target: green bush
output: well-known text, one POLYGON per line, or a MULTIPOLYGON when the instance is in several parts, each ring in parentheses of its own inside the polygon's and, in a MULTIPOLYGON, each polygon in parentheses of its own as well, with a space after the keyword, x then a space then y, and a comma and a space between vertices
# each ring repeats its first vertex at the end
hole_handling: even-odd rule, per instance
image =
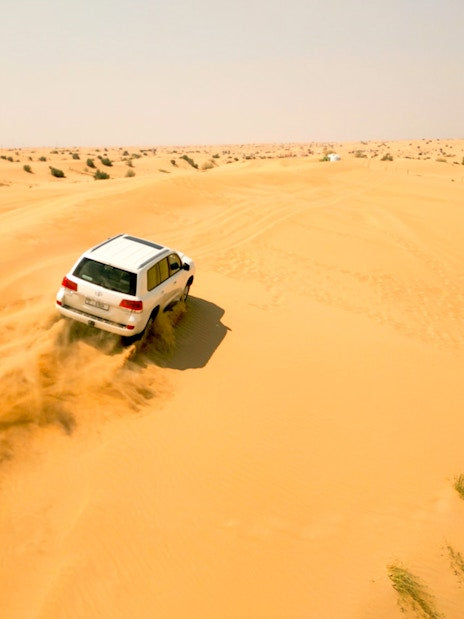
POLYGON ((51 166, 50 165, 50 169, 52 176, 59 178, 64 178, 65 176, 64 172, 60 169, 55 168, 51 166))
POLYGON ((393 161, 393 157, 390 153, 386 153, 381 159, 381 161, 393 161))
POLYGON ((94 179, 97 180, 105 180, 110 178, 109 174, 106 173, 97 169, 94 175, 94 179))
POLYGON ((91 168, 95 168, 94 160, 92 158, 88 158, 86 161, 86 163, 87 167, 91 168))
POLYGON ((193 167, 193 168, 198 169, 198 164, 195 163, 193 159, 188 156, 189 155, 184 154, 179 158, 183 159, 193 167))
POLYGON ((27 164, 26 164, 23 166, 23 170, 28 173, 32 173, 31 166, 27 164))
POLYGON ((170 161, 173 166, 177 166, 176 160, 175 159, 171 159, 170 161))
POLYGON ((75 160, 79 160, 80 158, 79 154, 77 153, 72 153, 72 159, 75 160))
POLYGON ((99 156, 100 162, 101 160, 102 165, 106 165, 104 166, 110 167, 112 166, 112 162, 111 161, 108 157, 105 157, 99 156))
POLYGON ((47 161, 47 158, 44 156, 40 156, 38 160, 43 162, 47 161))
POLYGON ((135 171, 131 168, 129 168, 126 173, 125 176, 128 177, 134 177, 136 175, 135 171))

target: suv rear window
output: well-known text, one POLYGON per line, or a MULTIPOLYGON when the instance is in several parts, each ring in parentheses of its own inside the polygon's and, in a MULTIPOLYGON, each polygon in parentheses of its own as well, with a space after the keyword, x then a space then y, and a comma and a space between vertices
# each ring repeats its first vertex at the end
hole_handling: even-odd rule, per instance
POLYGON ((136 292, 137 277, 136 274, 122 269, 87 258, 83 258, 74 271, 73 275, 86 281, 103 287, 107 289, 130 295, 135 296, 136 292))

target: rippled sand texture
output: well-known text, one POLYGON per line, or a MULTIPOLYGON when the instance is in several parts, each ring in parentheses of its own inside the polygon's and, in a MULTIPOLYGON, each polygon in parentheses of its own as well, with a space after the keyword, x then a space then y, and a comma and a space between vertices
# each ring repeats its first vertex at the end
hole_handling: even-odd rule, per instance
POLYGON ((146 149, 48 149, 1 151, 0 168, 0 616, 10 619, 41 618, 275 619, 416 617, 408 598, 400 599, 389 577, 389 565, 402 566, 421 581, 436 612, 455 619, 463 616, 464 502, 452 486, 464 469, 462 438, 464 402, 464 141, 425 140, 387 143, 264 145, 146 149), (59 319, 53 299, 61 280, 79 254, 93 244, 122 231, 177 247, 197 260, 197 275, 187 304, 161 316, 144 345, 124 347, 114 337, 59 319), (87 158, 110 157, 109 180, 94 182, 87 158), (320 162, 326 150, 337 150, 342 161, 320 162), (64 170, 63 180, 50 176, 50 165, 64 170), (199 165, 192 168, 182 153, 199 165))

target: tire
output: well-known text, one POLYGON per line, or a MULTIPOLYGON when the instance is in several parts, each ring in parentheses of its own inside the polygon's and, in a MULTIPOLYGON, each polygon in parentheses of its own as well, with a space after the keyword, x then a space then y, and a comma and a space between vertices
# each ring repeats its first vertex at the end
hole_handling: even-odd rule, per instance
POLYGON ((190 288, 190 284, 187 284, 184 289, 182 294, 179 301, 186 302, 189 294, 190 288))
POLYGON ((135 335, 131 336, 123 336, 122 341, 124 346, 130 345, 134 343, 138 343, 138 347, 142 346, 145 342, 151 330, 152 326, 155 321, 159 311, 159 306, 152 311, 143 330, 139 333, 135 335))

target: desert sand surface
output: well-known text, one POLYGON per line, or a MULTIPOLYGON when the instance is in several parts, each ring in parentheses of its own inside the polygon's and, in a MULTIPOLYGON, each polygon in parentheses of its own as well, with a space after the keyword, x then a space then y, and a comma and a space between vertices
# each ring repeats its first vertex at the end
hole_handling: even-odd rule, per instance
POLYGON ((402 601, 389 576, 392 564, 410 571, 424 586, 422 616, 464 616, 464 501, 453 486, 463 471, 464 355, 464 139, 423 141, 161 147, 0 149, 0 549, 0 616, 10 619, 90 618, 227 619, 387 618, 420 616, 405 597, 402 601), (123 231, 182 250, 196 260, 196 278, 187 304, 161 316, 144 347, 122 347, 114 336, 69 323, 57 315, 54 298, 63 276, 86 248, 123 231), (321 161, 330 150, 341 155, 340 162, 321 161), (96 168, 109 174, 109 180, 93 180, 96 168), (52 176, 50 166, 63 171, 64 178, 52 176))

